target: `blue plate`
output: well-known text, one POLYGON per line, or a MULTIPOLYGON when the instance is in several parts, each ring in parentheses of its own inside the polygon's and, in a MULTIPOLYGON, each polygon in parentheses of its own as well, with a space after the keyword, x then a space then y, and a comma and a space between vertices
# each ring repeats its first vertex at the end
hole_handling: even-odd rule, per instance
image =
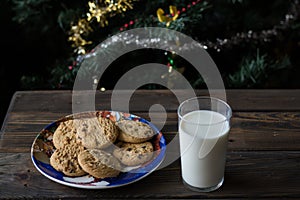
POLYGON ((166 142, 164 137, 160 131, 151 123, 144 119, 132 114, 114 111, 97 111, 93 112, 89 112, 73 114, 58 120, 48 125, 38 134, 33 143, 31 150, 31 158, 34 165, 39 172, 50 179, 61 184, 73 187, 91 189, 101 189, 119 187, 135 182, 144 178, 156 169, 162 162, 164 158, 166 149, 166 142), (52 140, 54 132, 60 123, 69 119, 78 118, 94 117, 99 116, 108 118, 115 122, 123 119, 139 121, 147 124, 154 130, 156 134, 150 141, 153 145, 154 149, 154 157, 149 161, 141 165, 132 167, 126 167, 126 172, 121 172, 117 177, 100 179, 94 177, 90 175, 88 175, 77 177, 69 177, 60 172, 55 170, 50 164, 50 158, 55 149, 52 140))

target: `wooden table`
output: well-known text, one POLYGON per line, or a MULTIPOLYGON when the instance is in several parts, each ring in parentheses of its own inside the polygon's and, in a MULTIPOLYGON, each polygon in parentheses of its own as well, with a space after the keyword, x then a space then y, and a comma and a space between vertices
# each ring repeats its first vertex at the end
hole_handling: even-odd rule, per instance
MULTIPOLYGON (((165 198, 225 198, 229 199, 250 197, 255 199, 270 198, 300 198, 300 90, 228 90, 226 96, 233 109, 232 128, 230 133, 224 184, 219 190, 209 193, 197 193, 189 190, 182 183, 180 171, 180 159, 168 166, 151 174, 147 177, 135 183, 120 188, 101 190, 95 190, 79 189, 61 185, 48 179, 39 173, 34 167, 30 157, 30 149, 33 141, 38 132, 47 124, 59 118, 71 113, 72 97, 72 91, 36 91, 16 92, 12 100, 1 132, 0 155, 0 198, 66 198, 70 199, 81 198, 120 199, 126 198, 130 199, 165 198)), ((178 101, 172 93, 166 90, 142 90, 135 92, 131 99, 130 106, 130 112, 148 119, 148 108, 155 103, 163 104, 168 113, 167 122, 162 131, 169 142, 177 131, 177 119, 176 110, 178 106, 178 101)), ((111 91, 96 93, 96 110, 110 109, 110 101, 111 91)), ((197 95, 205 95, 206 91, 197 91, 197 95)))

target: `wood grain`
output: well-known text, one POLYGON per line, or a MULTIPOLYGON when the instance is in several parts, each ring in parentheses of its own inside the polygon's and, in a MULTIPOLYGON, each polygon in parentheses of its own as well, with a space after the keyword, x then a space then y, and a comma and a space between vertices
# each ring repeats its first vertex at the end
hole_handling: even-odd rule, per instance
MULTIPOLYGON (((30 153, 32 142, 40 130, 48 124, 64 116, 72 113, 72 91, 24 91, 15 93, 0 133, 0 199, 13 198, 26 198, 41 199, 45 198, 66 199, 88 198, 111 199, 197 199, 205 198, 220 199, 234 199, 249 198, 254 199, 277 198, 300 198, 300 192, 300 90, 227 90, 228 103, 233 107, 233 114, 228 144, 228 150, 224 185, 217 191, 210 193, 195 193, 183 186, 180 173, 180 160, 158 171, 154 172, 146 178, 124 187, 106 190, 87 190, 68 187, 54 182, 41 175, 35 168, 31 162, 30 153)), ((152 116, 152 122, 158 126, 164 125, 162 131, 168 142, 172 140, 177 133, 177 125, 178 121, 176 111, 179 103, 174 94, 167 90, 139 90, 132 95, 129 106, 130 112, 146 119, 150 120, 148 113, 150 107, 154 104, 162 104, 167 112, 167 121, 163 125, 164 118, 160 111, 155 111, 152 116)), ((112 91, 97 92, 95 98, 97 110, 106 110, 111 108, 110 101, 112 91)), ((123 100, 129 91, 122 91, 117 101, 121 105, 123 100)), ((196 91, 197 95, 207 95, 207 90, 196 91)), ((181 96, 187 98, 185 91, 177 91, 181 96)), ((82 102, 76 102, 79 106, 82 102)))
MULTIPOLYGON (((229 142, 229 150, 239 151, 260 150, 300 150, 300 113, 296 112, 235 112, 232 119, 232 127, 230 131, 229 142)), ((2 138, 0 147, 0 151, 15 152, 29 152, 34 138, 43 127, 63 116, 63 113, 35 112, 37 113, 27 112, 12 112, 6 124, 2 138)), ((177 133, 177 114, 173 112, 174 113, 168 113, 167 120, 162 130, 162 131, 168 142, 172 140, 177 133)), ((152 122, 158 126, 163 125, 159 113, 153 117, 157 120, 152 122)), ((135 114, 149 120, 148 113, 142 112, 136 112, 135 114)))
POLYGON ((273 197, 279 198, 290 197, 299 197, 300 193, 300 183, 299 179, 300 173, 300 158, 298 152, 282 152, 278 153, 270 152, 233 152, 228 154, 226 168, 224 185, 217 191, 210 193, 199 193, 193 192, 186 188, 182 183, 180 173, 180 164, 179 160, 167 167, 152 173, 148 177, 137 182, 120 188, 104 190, 89 190, 72 188, 58 184, 48 179, 35 170, 30 159, 29 153, 0 153, 0 185, 2 189, 8 182, 10 186, 0 190, 0 198, 47 198, 51 197, 64 198, 86 198, 117 199, 121 198, 140 199, 149 198, 153 199, 172 198, 237 198, 244 198, 248 197, 252 198, 273 197))
MULTIPOLYGON (((267 111, 300 111, 300 90, 226 90, 228 102, 235 111, 260 111, 258 110, 267 111)), ((28 91, 16 92, 14 96, 14 103, 13 110, 24 111, 33 111, 70 112, 72 108, 72 91, 28 91)), ((176 111, 178 106, 178 101, 175 95, 168 90, 137 90, 132 96, 130 102, 131 111, 143 111, 152 105, 158 103, 164 105, 167 111, 176 111)), ((96 109, 110 109, 111 107, 110 103, 112 91, 108 91, 104 92, 97 92, 95 96, 96 109)), ((119 94, 119 102, 121 104, 129 92, 124 91, 119 94)), ((184 99, 189 97, 184 90, 179 90, 177 93, 184 99)), ((208 91, 202 90, 197 90, 194 92, 198 95, 208 95, 208 91)), ((85 93, 82 93, 82 97, 89 96, 85 93)), ((75 102, 80 105, 81 102, 75 102)))

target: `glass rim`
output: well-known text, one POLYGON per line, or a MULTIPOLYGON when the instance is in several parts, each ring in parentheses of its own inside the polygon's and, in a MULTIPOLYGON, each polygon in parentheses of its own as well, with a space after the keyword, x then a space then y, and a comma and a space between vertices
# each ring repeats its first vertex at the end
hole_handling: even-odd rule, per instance
MULTIPOLYGON (((223 123, 227 121, 229 121, 232 116, 232 109, 229 105, 228 103, 221 99, 215 97, 207 96, 200 96, 191 98, 185 100, 181 103, 180 104, 177 110, 177 113, 180 119, 181 120, 185 121, 185 122, 190 124, 204 126, 217 125, 223 123), (197 123, 191 122, 185 119, 182 118, 184 117, 180 113, 180 111, 183 105, 188 102, 197 99, 208 99, 213 100, 219 102, 220 102, 226 106, 229 110, 230 111, 228 116, 224 116, 224 115, 220 113, 222 115, 226 118, 225 119, 219 122, 213 123, 197 123)), ((209 110, 212 111, 214 110, 209 110)), ((215 110, 214 112, 216 112, 215 110)))

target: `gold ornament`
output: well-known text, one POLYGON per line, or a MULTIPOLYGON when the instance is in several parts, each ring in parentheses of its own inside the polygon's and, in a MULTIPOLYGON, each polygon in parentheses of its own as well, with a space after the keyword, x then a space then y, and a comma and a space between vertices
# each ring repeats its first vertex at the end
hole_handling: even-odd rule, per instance
POLYGON ((101 0, 96 0, 88 2, 89 9, 86 14, 87 18, 79 20, 76 25, 71 26, 71 30, 69 32, 69 36, 68 40, 72 42, 72 47, 76 47, 75 52, 78 54, 85 54, 86 52, 84 46, 92 43, 91 41, 87 41, 83 39, 82 35, 87 35, 94 30, 90 26, 91 21, 95 18, 100 27, 104 27, 108 25, 107 17, 112 17, 118 14, 125 12, 130 9, 133 9, 133 2, 137 0, 101 0))
POLYGON ((125 12, 129 9, 133 9, 132 2, 136 0, 120 0, 117 2, 115 2, 111 0, 106 0, 106 4, 107 3, 109 4, 107 8, 108 11, 111 12, 115 12, 120 13, 125 12))
POLYGON ((106 15, 107 11, 105 8, 102 8, 94 2, 88 2, 89 8, 89 13, 87 13, 87 21, 91 21, 94 18, 96 18, 97 22, 99 23, 101 27, 108 25, 108 22, 105 15, 106 15))
POLYGON ((69 30, 69 35, 70 35, 68 39, 69 41, 73 42, 72 47, 76 47, 75 52, 77 52, 79 54, 84 54, 86 53, 84 48, 82 47, 84 46, 92 43, 91 41, 87 41, 84 39, 82 37, 83 34, 87 34, 93 31, 86 19, 80 19, 77 23, 77 25, 72 26, 70 32, 69 30))
POLYGON ((163 9, 159 8, 157 11, 157 16, 159 21, 162 22, 166 23, 167 28, 169 25, 170 27, 171 22, 176 20, 178 17, 179 16, 176 6, 171 6, 173 5, 169 6, 170 13, 171 17, 166 15, 164 15, 164 13, 163 9))
POLYGON ((133 9, 133 2, 138 0, 117 0, 119 1, 113 0, 105 0, 103 3, 103 1, 97 2, 99 1, 89 2, 88 3, 89 7, 89 11, 87 14, 87 20, 90 21, 94 18, 96 18, 97 22, 99 23, 101 27, 107 26, 108 22, 107 17, 112 17, 118 14, 125 12, 129 9, 133 9))

